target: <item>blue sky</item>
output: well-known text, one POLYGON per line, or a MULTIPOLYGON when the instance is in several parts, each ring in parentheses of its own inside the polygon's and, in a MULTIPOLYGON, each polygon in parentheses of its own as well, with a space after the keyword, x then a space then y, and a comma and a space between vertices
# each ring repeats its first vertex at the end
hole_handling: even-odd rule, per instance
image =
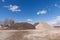
POLYGON ((12 0, 14 1, 10 0, 0 0, 0 21, 2 21, 6 18, 11 19, 13 19, 17 22, 29 22, 33 23, 38 22, 45 22, 53 24, 55 24, 59 22, 60 22, 59 19, 60 21, 60 0, 12 0), (53 23, 53 21, 54 21, 54 22, 53 23))

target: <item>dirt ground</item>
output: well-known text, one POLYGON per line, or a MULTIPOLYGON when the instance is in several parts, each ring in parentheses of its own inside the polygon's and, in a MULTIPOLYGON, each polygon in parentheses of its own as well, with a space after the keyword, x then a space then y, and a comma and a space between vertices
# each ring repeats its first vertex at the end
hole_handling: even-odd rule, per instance
POLYGON ((37 30, 0 30, 0 40, 60 40, 60 29, 55 29, 51 30, 47 30, 43 31, 37 30))

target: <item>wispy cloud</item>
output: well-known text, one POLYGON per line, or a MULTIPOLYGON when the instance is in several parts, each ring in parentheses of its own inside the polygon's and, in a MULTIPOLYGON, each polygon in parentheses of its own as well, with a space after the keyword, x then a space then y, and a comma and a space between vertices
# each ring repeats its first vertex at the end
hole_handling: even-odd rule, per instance
POLYGON ((54 4, 54 6, 60 8, 60 5, 58 4, 54 4))
POLYGON ((2 0, 2 2, 5 2, 5 0, 2 0))
POLYGON ((60 24, 60 16, 57 16, 57 17, 47 22, 48 23, 51 25, 56 26, 54 25, 59 26, 60 24))
POLYGON ((4 7, 13 12, 20 12, 22 10, 18 8, 20 7, 16 5, 10 5, 8 6, 4 6, 4 7))
POLYGON ((48 12, 45 10, 40 10, 42 11, 38 11, 37 14, 38 15, 42 14, 46 14, 48 12))
POLYGON ((30 18, 26 20, 29 22, 31 22, 33 20, 30 18))

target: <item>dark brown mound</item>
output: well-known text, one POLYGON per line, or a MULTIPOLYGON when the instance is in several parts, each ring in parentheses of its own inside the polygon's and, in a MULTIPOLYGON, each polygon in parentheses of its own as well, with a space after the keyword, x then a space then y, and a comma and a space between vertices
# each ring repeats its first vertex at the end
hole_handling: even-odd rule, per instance
POLYGON ((33 24, 28 23, 24 22, 26 23, 15 23, 14 25, 10 26, 10 29, 35 29, 35 26, 31 25, 33 24))

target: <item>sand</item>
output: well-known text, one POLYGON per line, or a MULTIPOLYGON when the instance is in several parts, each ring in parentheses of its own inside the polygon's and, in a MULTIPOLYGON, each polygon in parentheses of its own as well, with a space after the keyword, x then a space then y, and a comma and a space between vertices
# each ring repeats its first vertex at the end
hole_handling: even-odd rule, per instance
POLYGON ((0 30, 0 40, 60 40, 60 29, 54 29, 50 30, 46 30, 44 31, 36 30, 0 30))

